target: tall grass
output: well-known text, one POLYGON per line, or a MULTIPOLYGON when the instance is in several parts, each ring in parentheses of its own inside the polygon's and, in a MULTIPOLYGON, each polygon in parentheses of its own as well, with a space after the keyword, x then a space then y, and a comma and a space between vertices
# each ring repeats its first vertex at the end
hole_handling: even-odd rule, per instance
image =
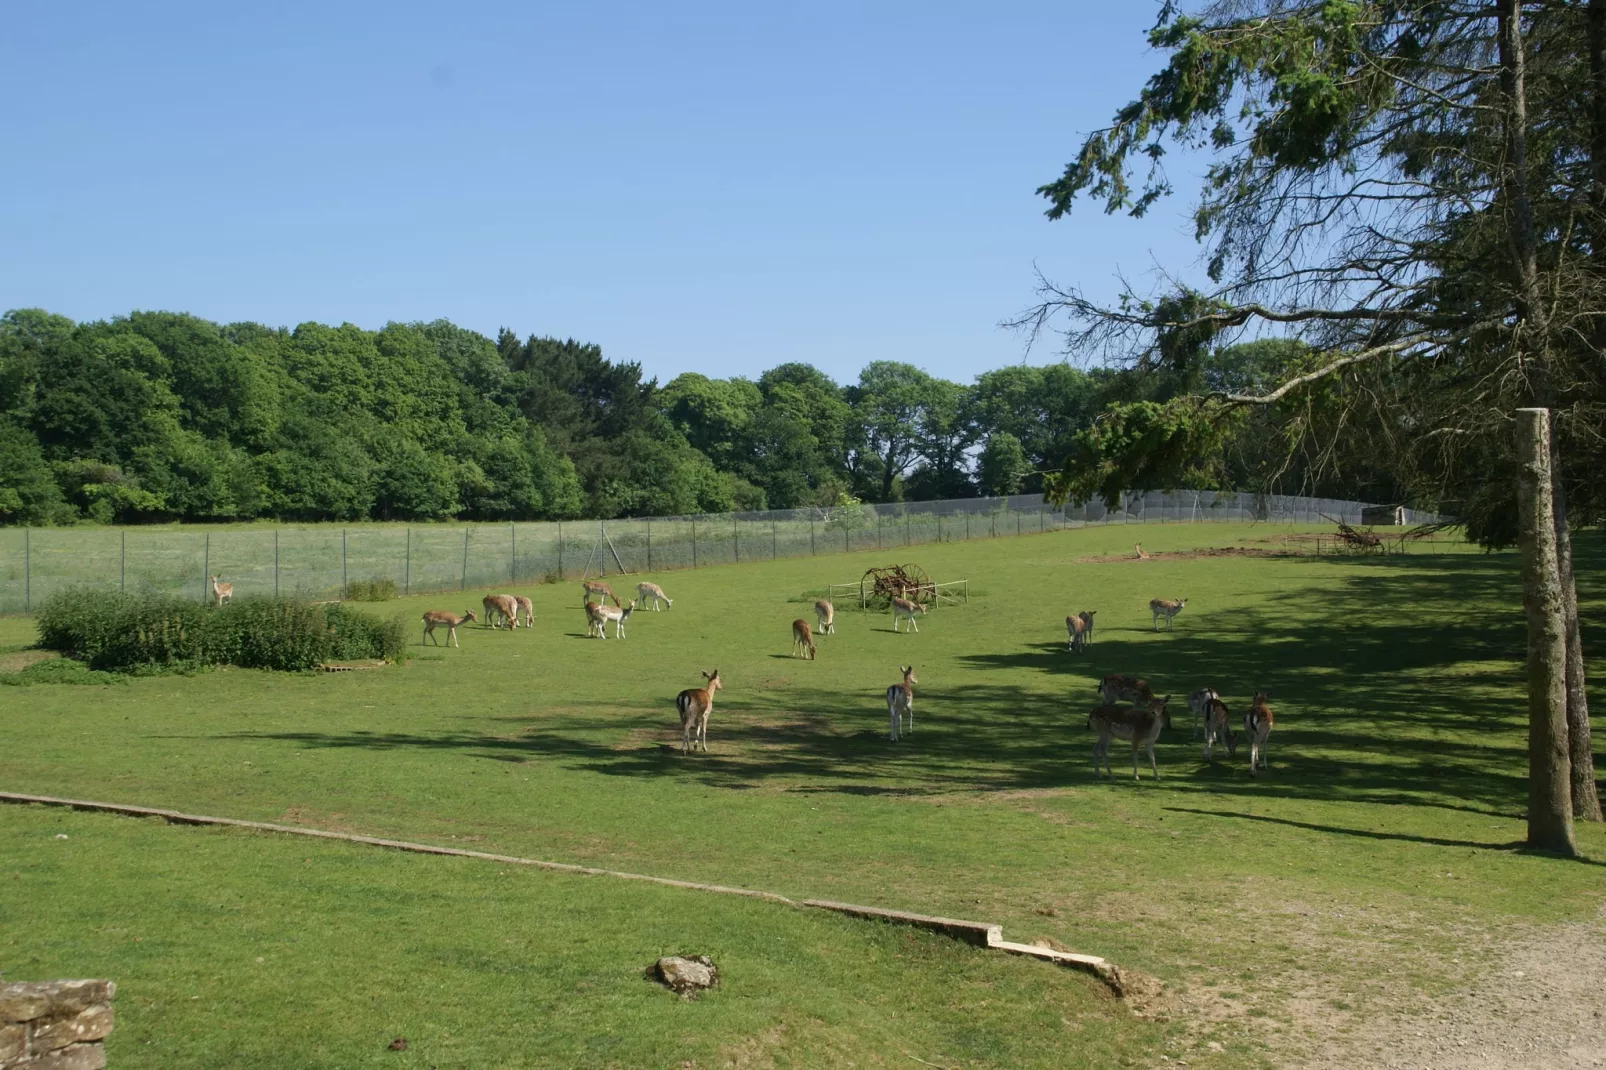
POLYGON ((159 594, 138 595, 74 587, 51 595, 36 614, 41 646, 86 662, 94 670, 127 671, 156 666, 177 667, 216 664, 300 672, 332 659, 398 658, 404 643, 402 620, 381 620, 336 604, 322 605, 291 597, 243 598, 212 611, 191 600, 159 594))

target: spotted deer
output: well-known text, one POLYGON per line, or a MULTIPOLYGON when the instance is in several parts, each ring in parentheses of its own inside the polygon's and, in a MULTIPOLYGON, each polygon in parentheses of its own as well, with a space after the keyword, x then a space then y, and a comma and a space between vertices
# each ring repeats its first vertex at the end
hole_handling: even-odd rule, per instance
POLYGON ((1134 780, 1140 780, 1137 758, 1140 745, 1146 749, 1154 779, 1159 780, 1155 758, 1154 745, 1162 729, 1172 726, 1166 709, 1169 697, 1152 700, 1143 706, 1124 706, 1104 705, 1092 708, 1089 715, 1089 726, 1097 732, 1093 752, 1096 778, 1101 764, 1113 780, 1113 771, 1108 758, 1108 748, 1113 737, 1131 742, 1134 780))
POLYGON ((627 621, 638 605, 634 600, 629 604, 621 608, 608 607, 605 603, 586 603, 588 618, 591 624, 591 634, 600 638, 606 638, 605 624, 611 620, 615 625, 615 638, 620 639, 624 638, 627 621))
POLYGON ((899 666, 903 676, 902 682, 888 687, 886 694, 890 724, 890 741, 898 741, 905 735, 912 734, 913 720, 913 684, 918 683, 911 666, 905 667, 899 666), (903 717, 907 717, 907 728, 902 728, 900 722, 903 717))
POLYGON ((637 600, 644 608, 649 601, 654 612, 658 611, 660 601, 672 609, 673 601, 664 592, 660 586, 654 583, 644 581, 637 584, 638 596, 637 600))
POLYGON ((447 611, 434 610, 423 613, 424 631, 421 640, 421 647, 426 639, 434 639, 436 646, 442 645, 433 633, 436 626, 445 626, 448 630, 448 644, 460 647, 456 631, 463 623, 477 621, 476 616, 468 609, 461 617, 447 611))
POLYGON ((1153 700, 1154 696, 1147 681, 1126 674, 1111 674, 1101 679, 1098 689, 1102 706, 1114 706, 1122 701, 1131 701, 1146 704, 1153 700))
POLYGON ((606 601, 611 599, 616 607, 622 608, 622 604, 606 582, 600 581, 582 580, 583 600, 589 601, 592 595, 596 595, 599 601, 606 601))
POLYGON ((706 736, 708 720, 713 706, 713 693, 723 687, 717 667, 712 674, 705 672, 701 674, 708 683, 704 688, 683 690, 677 697, 676 704, 682 727, 682 753, 691 753, 699 742, 707 754, 706 736))
POLYGON ((816 650, 810 627, 806 619, 798 618, 792 623, 793 655, 798 656, 800 652, 809 660, 814 660, 816 656, 816 650))
POLYGON ((1076 615, 1065 617, 1068 634, 1068 651, 1080 652, 1091 644, 1095 611, 1083 611, 1076 615))
POLYGON ((1213 747, 1225 744, 1230 759, 1235 756, 1237 741, 1230 725, 1230 712, 1224 701, 1217 696, 1209 700, 1205 721, 1205 735, 1203 749, 1203 757, 1208 761, 1213 761, 1213 747))
POLYGON ((918 627, 915 618, 917 611, 921 616, 927 612, 924 604, 914 602, 902 597, 894 597, 891 601, 891 606, 894 619, 894 631, 899 632, 898 624, 902 620, 907 619, 914 631, 918 634, 918 627))
POLYGON ((513 595, 516 605, 515 626, 517 626, 520 614, 522 614, 525 628, 533 628, 533 604, 530 598, 520 595, 513 595))
POLYGON ((834 621, 834 606, 830 601, 822 599, 814 602, 814 612, 816 616, 819 634, 835 634, 834 621))
POLYGON ((219 608, 226 601, 232 602, 232 583, 220 583, 218 575, 210 576, 212 590, 215 599, 215 603, 219 608))
POLYGON ((1273 711, 1267 703, 1270 696, 1270 692, 1258 692, 1255 696, 1252 708, 1245 716, 1244 725, 1250 748, 1251 776, 1257 775, 1257 771, 1268 768, 1266 757, 1267 742, 1274 723, 1273 711))
POLYGON ((1167 631, 1171 630, 1174 617, 1182 611, 1187 603, 1187 599, 1169 600, 1156 598, 1151 600, 1149 604, 1154 624, 1154 630, 1158 631, 1159 620, 1163 616, 1167 623, 1167 631))
POLYGON ((486 617, 483 623, 488 627, 497 628, 505 624, 512 628, 518 627, 518 605, 513 596, 490 594, 482 598, 482 604, 486 617))
POLYGON ((1188 695, 1187 700, 1189 709, 1193 715, 1192 728, 1189 739, 1199 739, 1201 724, 1208 721, 1210 709, 1210 703, 1221 696, 1213 689, 1205 686, 1188 695))

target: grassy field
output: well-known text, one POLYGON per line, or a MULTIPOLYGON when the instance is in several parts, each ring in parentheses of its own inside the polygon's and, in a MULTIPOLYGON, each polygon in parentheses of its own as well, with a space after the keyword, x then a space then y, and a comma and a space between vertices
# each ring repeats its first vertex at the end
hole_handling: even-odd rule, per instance
MULTIPOLYGON (((334 676, 223 671, 115 685, 0 689, 0 787, 409 838, 1003 923, 1009 939, 1050 938, 1166 979, 1190 1003, 1166 1023, 1136 1018, 1083 977, 941 941, 765 904, 108 817, 0 808, 0 967, 7 977, 113 976, 124 1022, 112 1037, 113 1066, 356 1064, 415 1057, 418 1065, 1157 1065, 1162 1053, 1197 1067, 1280 1064, 1311 1048, 1318 1011, 1328 1035, 1449 999, 1504 946, 1594 919, 1606 899, 1606 833, 1579 828, 1586 861, 1565 862, 1517 851, 1524 803, 1524 642, 1516 559, 1441 544, 1433 552, 1370 559, 1191 554, 1193 547, 1243 545, 1279 551, 1285 530, 1217 525, 1146 527, 1150 561, 1092 560, 1130 550, 1130 528, 793 560, 656 576, 676 600, 674 610, 636 615, 623 642, 586 640, 576 584, 532 588, 538 626, 529 632, 464 629, 462 650, 428 649, 406 666, 334 676), (1160 747, 1161 782, 1095 781, 1084 725, 1097 678, 1112 670, 1150 678, 1162 695, 1212 683, 1241 714, 1255 688, 1273 692, 1270 772, 1253 781, 1244 756, 1204 764, 1182 718, 1160 747), (890 617, 844 611, 814 663, 789 658, 789 625, 817 591, 870 565, 913 560, 939 580, 970 578, 973 601, 929 614, 917 635, 892 633, 890 617), (704 950, 734 964, 728 985, 696 1005, 682 1005, 638 978, 658 954, 704 950), (683 757, 672 697, 720 668, 721 691, 710 726, 711 754, 683 757), (912 661, 920 680, 912 739, 886 741, 885 687, 912 661), (1098 609, 1091 651, 1066 653, 1067 611, 1098 609), (1188 597, 1172 633, 1150 631, 1149 597, 1188 597), (428 1039, 399 1058, 382 1050, 390 1034, 428 1039)), ((1606 627, 1606 544, 1579 540, 1588 636, 1606 627)), ((414 599, 371 608, 415 617, 425 608, 478 609, 478 597, 414 599)), ((0 619, 0 652, 32 641, 27 620, 0 619)))

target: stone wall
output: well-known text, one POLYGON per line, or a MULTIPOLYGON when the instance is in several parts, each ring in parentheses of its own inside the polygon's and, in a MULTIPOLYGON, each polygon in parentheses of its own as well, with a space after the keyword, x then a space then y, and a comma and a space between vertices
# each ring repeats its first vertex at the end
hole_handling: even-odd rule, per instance
POLYGON ((76 980, 38 983, 15 983, 0 985, 0 1070, 100 1070, 107 1065, 102 1041, 113 1029, 114 982, 103 980, 76 980))

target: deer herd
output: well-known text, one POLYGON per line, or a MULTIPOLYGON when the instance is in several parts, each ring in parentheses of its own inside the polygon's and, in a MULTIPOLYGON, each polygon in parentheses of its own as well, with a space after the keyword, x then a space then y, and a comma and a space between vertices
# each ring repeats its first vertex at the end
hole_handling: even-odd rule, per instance
MULTIPOLYGON (((1146 752, 1154 780, 1159 777, 1154 748, 1162 730, 1172 728, 1168 696, 1156 697, 1147 680, 1123 674, 1110 674, 1098 683, 1099 704, 1089 711, 1086 726, 1097 734, 1093 748, 1094 772, 1114 776, 1108 753, 1112 740, 1119 739, 1131 745, 1134 780, 1139 778, 1139 750, 1146 752)), ((660 585, 644 581, 636 584, 636 597, 624 604, 605 581, 582 580, 582 602, 589 637, 607 639, 606 625, 613 623, 615 639, 625 639, 629 619, 638 608, 674 607, 660 585)), ((1232 727, 1230 708, 1215 689, 1203 686, 1187 696, 1193 739, 1202 739, 1203 759, 1214 763, 1216 750, 1224 747, 1229 758, 1235 757, 1240 742, 1232 727)), ((718 670, 702 673, 706 686, 681 691, 676 698, 683 754, 707 749, 707 729, 715 692, 724 687, 718 670)), ((1243 735, 1249 746, 1251 776, 1266 769, 1267 740, 1275 722, 1267 691, 1259 691, 1242 719, 1243 735)), ((830 600, 820 599, 813 604, 814 624, 801 617, 791 622, 792 655, 812 661, 818 657, 817 636, 835 635, 835 610, 830 600)), ((483 628, 533 628, 534 618, 531 600, 520 595, 488 594, 482 600, 483 628)), ((912 733, 915 677, 912 666, 898 666, 903 678, 886 689, 890 741, 897 742, 912 733)), ((471 610, 462 614, 433 610, 423 614, 423 640, 435 639, 436 627, 446 628, 448 645, 460 646, 456 631, 462 624, 479 620, 471 610)), ((1093 642, 1096 611, 1089 610, 1065 617, 1069 652, 1084 653, 1093 642)), ((904 621, 918 634, 917 617, 927 613, 924 603, 907 598, 908 591, 890 601, 895 634, 904 621)), ((1168 632, 1188 600, 1154 598, 1148 603, 1155 632, 1164 618, 1168 632)), ((232 598, 232 587, 211 577, 218 604, 232 598)))

